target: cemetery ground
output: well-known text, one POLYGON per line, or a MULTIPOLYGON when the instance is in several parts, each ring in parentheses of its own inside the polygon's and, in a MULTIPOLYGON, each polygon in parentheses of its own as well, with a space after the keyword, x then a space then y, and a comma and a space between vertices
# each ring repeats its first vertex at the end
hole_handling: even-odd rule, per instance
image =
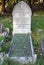
MULTIPOLYGON (((33 46, 34 46, 35 52, 37 54, 37 61, 35 65, 44 65, 44 54, 42 53, 42 50, 41 50, 41 41, 42 41, 42 38, 44 40, 44 16, 40 16, 40 15, 39 16, 32 16, 32 21, 31 24, 32 24, 32 38, 33 38, 33 46)), ((10 35, 12 31, 12 28, 13 26, 12 26, 12 16, 5 16, 4 14, 3 16, 0 16, 0 23, 3 23, 3 25, 5 28, 9 28, 10 29, 10 35)), ((11 62, 11 60, 5 58, 3 62, 3 65, 22 65, 21 63, 17 63, 17 62, 11 62)), ((10 45, 10 40, 7 41, 6 45, 4 46, 4 48, 0 48, 0 53, 1 51, 5 51, 5 54, 8 49, 10 45)), ((5 38, 3 36, 0 36, 0 41, 5 38)), ((11 37, 12 40, 12 37, 10 36, 7 38, 10 39, 10 37, 11 37)), ((31 65, 31 64, 27 64, 27 65, 31 65)), ((33 63, 32 65, 34 65, 33 63)), ((26 65, 26 64, 25 64, 26 65)))

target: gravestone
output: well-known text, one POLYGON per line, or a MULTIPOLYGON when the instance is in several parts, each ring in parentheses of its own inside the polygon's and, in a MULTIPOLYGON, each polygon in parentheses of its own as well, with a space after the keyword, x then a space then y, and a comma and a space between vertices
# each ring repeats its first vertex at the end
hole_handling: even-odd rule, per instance
POLYGON ((44 40, 42 40, 41 45, 41 49, 44 56, 44 40))
POLYGON ((0 22, 0 33, 2 33, 2 24, 0 22))
POLYGON ((34 54, 33 44, 32 44, 31 31, 31 17, 32 13, 30 7, 24 2, 22 1, 18 3, 14 8, 12 13, 13 17, 13 37, 11 45, 9 52, 9 54, 10 58, 14 60, 14 61, 18 61, 22 63, 35 62, 36 60, 36 54, 34 54))
POLYGON ((0 53, 0 65, 2 65, 3 59, 3 53, 0 53))

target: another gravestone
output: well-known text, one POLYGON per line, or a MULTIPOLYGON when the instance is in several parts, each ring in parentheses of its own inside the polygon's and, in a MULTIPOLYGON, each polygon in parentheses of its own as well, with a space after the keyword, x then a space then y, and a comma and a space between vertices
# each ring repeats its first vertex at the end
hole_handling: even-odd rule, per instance
POLYGON ((2 24, 0 22, 0 33, 2 33, 2 24))
POLYGON ((44 40, 42 40, 41 44, 41 48, 43 55, 44 53, 44 40))
POLYGON ((0 53, 0 65, 2 65, 3 59, 3 53, 0 53))
POLYGON ((25 63, 32 62, 36 61, 36 55, 34 53, 33 44, 32 44, 31 31, 31 17, 32 13, 30 7, 24 2, 22 1, 18 3, 14 8, 12 13, 13 17, 13 37, 11 46, 9 51, 9 55, 11 59, 18 61, 22 63, 25 63))

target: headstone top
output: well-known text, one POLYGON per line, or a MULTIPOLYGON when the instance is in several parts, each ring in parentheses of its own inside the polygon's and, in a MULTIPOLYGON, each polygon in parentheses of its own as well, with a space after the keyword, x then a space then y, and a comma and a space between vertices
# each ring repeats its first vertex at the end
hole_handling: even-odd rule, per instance
POLYGON ((29 14, 30 15, 32 15, 31 8, 23 1, 22 1, 17 4, 16 5, 13 9, 12 15, 14 15, 16 13, 20 13, 20 10, 22 13, 22 11, 29 14))
POLYGON ((32 16, 31 8, 24 2, 22 1, 17 4, 16 5, 13 10, 12 15, 13 13, 13 35, 16 33, 30 33, 31 31, 31 14, 32 16))

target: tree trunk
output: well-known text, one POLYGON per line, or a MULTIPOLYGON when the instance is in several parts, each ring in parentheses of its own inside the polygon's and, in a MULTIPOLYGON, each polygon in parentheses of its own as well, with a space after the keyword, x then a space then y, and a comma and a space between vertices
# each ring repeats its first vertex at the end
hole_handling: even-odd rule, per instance
POLYGON ((5 1, 7 0, 2 0, 2 12, 5 13, 5 1))
POLYGON ((28 4, 31 8, 31 0, 27 0, 28 2, 28 4))

